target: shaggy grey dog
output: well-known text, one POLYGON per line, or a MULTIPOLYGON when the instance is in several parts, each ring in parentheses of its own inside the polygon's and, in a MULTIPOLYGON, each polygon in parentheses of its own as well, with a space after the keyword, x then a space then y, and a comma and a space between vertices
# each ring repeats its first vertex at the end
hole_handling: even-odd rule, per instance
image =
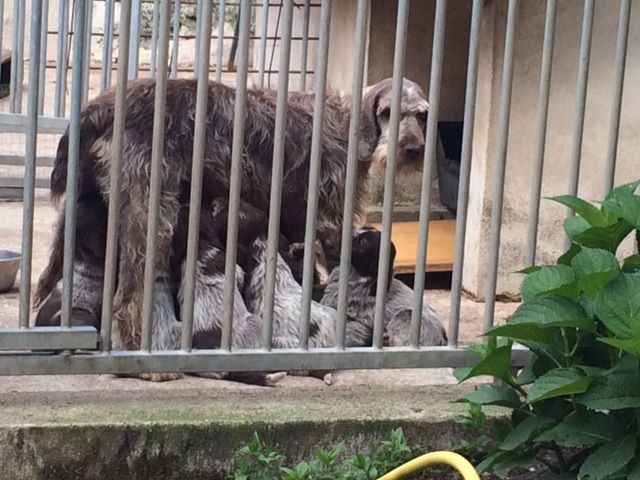
MULTIPOLYGON (((114 300, 114 349, 137 349, 140 343, 146 234, 148 214, 151 143, 155 89, 154 79, 140 79, 129 83, 127 95, 120 222, 118 283, 114 300)), ((196 80, 168 80, 165 126, 166 130, 162 171, 161 215, 157 237, 158 271, 166 271, 181 201, 182 185, 190 183, 194 128, 196 80)), ((339 234, 342 222, 351 99, 346 95, 328 94, 325 105, 325 120, 322 131, 322 162, 318 216, 318 237, 330 259, 339 258, 339 234)), ((291 93, 289 97, 285 141, 285 157, 281 231, 290 242, 302 242, 304 234, 314 95, 310 93, 291 93)), ((274 91, 250 90, 248 94, 242 172, 242 198, 252 204, 268 210, 270 189, 276 98, 274 91)), ((108 198, 114 113, 115 91, 110 88, 84 107, 81 114, 81 131, 79 195, 99 195, 106 202, 108 198)), ((228 196, 235 91, 231 88, 212 82, 209 89, 205 152, 204 205, 213 197, 228 196)), ((386 158, 391 81, 387 79, 369 88, 363 98, 358 159, 358 176, 356 198, 356 214, 362 214, 367 176, 371 163, 386 158)), ((399 147, 400 161, 414 161, 423 149, 424 120, 428 106, 424 94, 416 84, 405 79, 403 87, 402 114, 399 147)), ((68 133, 60 139, 51 180, 52 199, 60 199, 65 193, 68 156, 68 133)), ((50 293, 59 277, 54 267, 41 277, 36 294, 36 306, 50 293)), ((49 263, 59 265, 63 250, 63 231, 57 230, 49 263)), ((79 234, 86 227, 78 224, 79 234)))
MULTIPOLYGON (((374 318, 375 300, 377 289, 378 261, 381 233, 372 228, 365 227, 354 231, 352 247, 352 267, 349 278, 348 314, 356 319, 360 327, 360 331, 372 335, 374 318)), ((388 278, 390 279, 386 296, 384 327, 384 344, 390 346, 409 346, 410 331, 413 291, 403 283, 393 277, 393 262, 395 258, 395 247, 392 242, 388 278)), ((420 346, 433 346, 446 345, 447 341, 446 333, 441 321, 435 311, 423 301, 420 346)), ((321 303, 337 309, 339 281, 339 268, 334 268, 330 274, 321 303)))

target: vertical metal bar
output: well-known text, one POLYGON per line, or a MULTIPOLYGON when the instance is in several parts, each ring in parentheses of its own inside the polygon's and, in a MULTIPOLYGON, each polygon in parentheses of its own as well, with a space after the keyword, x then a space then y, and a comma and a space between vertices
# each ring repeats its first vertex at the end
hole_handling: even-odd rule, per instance
POLYGON ((428 113, 424 157, 419 225, 419 238, 416 256, 416 268, 414 280, 414 294, 411 330, 411 346, 418 348, 420 344, 420 333, 424 295, 426 255, 429 229, 433 172, 436 161, 436 148, 438 140, 438 129, 441 83, 445 39, 447 4, 447 0, 438 0, 436 8, 429 93, 429 109, 428 113))
POLYGON ((56 117, 65 117, 67 75, 68 71, 68 54, 67 50, 69 26, 69 0, 59 0, 57 47, 56 78, 54 108, 56 117))
POLYGON ((299 90, 303 92, 306 88, 307 65, 308 47, 309 28, 310 16, 310 0, 305 0, 303 14, 303 20, 302 43, 301 48, 300 71, 300 77, 299 90))
POLYGON ((84 103, 87 103, 90 81, 90 77, 91 73, 90 69, 91 61, 91 44, 92 36, 93 14, 93 0, 88 0, 86 10, 86 26, 84 44, 85 48, 84 61, 84 75, 83 94, 82 98, 84 103))
MULTIPOLYGON (((224 27, 225 23, 226 1, 224 0, 220 0, 218 6, 219 18, 217 38, 216 53, 216 67, 215 78, 216 82, 221 82, 222 72, 223 55, 224 45, 224 27)), ((240 68, 238 65, 238 70, 240 68)))
POLYGON ((194 77, 196 77, 197 79, 199 66, 198 61, 200 57, 200 42, 202 38, 202 23, 203 19, 202 14, 203 4, 202 6, 204 0, 196 0, 196 41, 195 45, 194 68, 194 77))
POLYGON ((169 33, 171 10, 171 0, 161 0, 159 39, 158 66, 155 84, 154 114, 153 125, 150 183, 150 191, 145 262, 143 303, 142 310, 142 336, 141 349, 150 351, 152 346, 153 304, 155 282, 156 278, 157 238, 160 204, 164 150, 165 120, 169 43, 169 33))
POLYGON ((318 205, 320 172, 322 156, 322 130, 324 119, 324 106, 325 102, 330 30, 331 16, 331 0, 323 0, 321 10, 318 55, 315 79, 315 89, 313 127, 310 158, 309 189, 308 188, 305 234, 302 306, 299 341, 301 348, 308 349, 310 317, 314 279, 315 255, 316 221, 318 205))
POLYGON ((133 79, 137 78, 138 74, 139 52, 140 34, 141 0, 133 0, 131 14, 131 23, 130 42, 129 53, 128 76, 129 79, 133 79))
POLYGON ((232 151, 230 174, 229 208, 225 263, 224 308, 224 313, 221 342, 221 348, 231 350, 231 344, 233 323, 235 285, 236 281, 235 272, 237 253, 238 215, 240 202, 242 161, 243 152, 246 109, 248 60, 250 27, 251 0, 241 0, 240 13, 240 25, 238 67, 236 81, 232 151))
MULTIPOLYGON (((173 32, 173 39, 171 59, 171 78, 177 78, 177 73, 178 65, 180 22, 181 0, 175 0, 174 3, 173 32)), ((203 11, 208 8, 210 18, 211 14, 211 10, 210 5, 203 7, 203 11)), ((205 18, 204 21, 209 23, 212 21, 205 18)), ((199 43, 202 37, 198 37, 196 41, 199 43)), ((208 1, 207 4, 212 3, 208 1)), ((210 41, 205 43, 210 43, 210 41)))
POLYGON ((605 193, 607 193, 612 189, 614 184, 620 121, 626 61, 628 38, 631 4, 630 0, 621 0, 618 25, 618 31, 616 49, 614 85, 613 97, 611 107, 609 124, 607 153, 604 178, 604 185, 605 193))
MULTIPOLYGON (((201 207, 202 187, 203 181, 207 115, 207 107, 209 88, 210 41, 204 41, 199 51, 200 55, 196 99, 196 111, 195 115, 193 156, 191 174, 191 184, 186 266, 185 270, 186 280, 182 314, 182 348, 188 351, 192 348, 196 275, 198 258, 198 247, 201 207)), ((205 1, 202 10, 203 16, 202 35, 206 38, 211 38, 211 2, 205 1)))
POLYGON ((556 6, 556 0, 547 0, 547 5, 540 75, 540 87, 538 97, 538 113, 536 125, 536 135, 534 143, 534 160, 528 222, 527 247, 525 255, 525 263, 529 266, 534 265, 536 254, 540 200, 544 162, 544 156, 546 139, 551 73, 555 28, 556 6))
POLYGON ((263 326, 263 348, 269 350, 271 346, 276 282, 276 273, 279 239, 285 148, 286 118, 287 114, 289 74, 293 9, 293 0, 284 0, 284 10, 280 48, 278 87, 274 135, 274 145, 272 165, 267 251, 264 299, 263 326))
MULTIPOLYGON (((594 12, 594 0, 585 0, 584 8, 580 52, 579 54, 578 75, 577 81, 573 139, 570 166, 569 194, 576 195, 578 191, 582 145, 583 138, 585 109, 589 70, 591 43, 592 31, 594 12)), ((567 217, 573 214, 569 211, 567 217)), ((567 245, 570 241, 567 237, 567 245)))
POLYGON ((40 39, 41 45, 40 44, 39 73, 39 92, 38 109, 39 115, 43 115, 44 110, 45 90, 46 71, 47 51, 49 4, 49 0, 44 0, 42 4, 42 18, 40 39))
POLYGON ((80 146, 80 117, 83 85, 84 59, 85 48, 84 48, 87 2, 80 1, 76 5, 76 14, 74 26, 73 47, 73 61, 72 75, 68 157, 65 220, 64 241, 62 313, 61 326, 69 327, 72 306, 73 284, 73 268, 75 249, 77 201, 78 193, 78 177, 80 146))
POLYGON ((509 0, 505 42, 500 101, 498 119, 496 169, 494 180, 494 194, 492 204, 492 209, 487 280, 485 298, 484 325, 485 332, 493 325, 499 253, 505 173, 506 167, 509 126, 513 72, 514 41, 518 7, 518 0, 509 0))
POLYGON ((262 6, 261 29, 260 42, 258 54, 258 74, 256 84, 261 89, 264 85, 264 80, 266 57, 266 53, 268 28, 270 0, 263 0, 262 6))
POLYGON ((105 5, 104 34, 102 66, 101 91, 107 88, 111 85, 112 63, 113 35, 114 16, 115 0, 105 0, 105 5))
MULTIPOLYGON (((398 135, 399 130, 401 99, 403 87, 403 74, 404 70, 406 37, 410 0, 399 0, 397 16, 394 54, 390 120, 389 125, 389 134, 384 184, 384 191, 382 225, 382 232, 379 255, 376 298, 374 314, 373 348, 382 349, 384 328, 386 287, 388 280, 388 268, 386 268, 390 260, 390 248, 395 187, 395 178, 397 159, 398 135)), ((438 5, 442 4, 441 0, 438 5)))
POLYGON ((12 56, 10 82, 10 96, 9 100, 11 113, 21 113, 22 109, 22 88, 23 80, 24 58, 25 6, 25 0, 14 0, 13 9, 13 13, 14 25, 12 31, 12 56))
POLYGON ((349 125, 349 136, 347 158, 347 169, 345 183, 345 201, 343 213, 343 225, 341 241, 338 306, 336 320, 336 348, 345 349, 346 322, 347 318, 348 282, 351 270, 351 261, 354 207, 354 202, 358 163, 358 146, 360 135, 361 112, 367 33, 370 0, 358 0, 357 8, 355 36, 355 63, 353 72, 351 113, 349 125))
POLYGON ((152 33, 150 59, 150 72, 152 77, 155 78, 157 66, 158 41, 159 15, 159 8, 160 0, 154 0, 153 10, 152 25, 152 33))
POLYGON ((121 0, 117 71, 113 136, 111 156, 108 221, 105 257, 105 275, 104 279, 101 330, 101 351, 111 351, 111 332, 114 290, 117 276, 119 223, 121 191, 121 168, 124 146, 124 139, 126 108, 126 100, 128 73, 128 62, 130 42, 131 20, 131 6, 132 0, 121 0))
POLYGON ((466 228, 468 213, 468 205, 474 125, 476 101, 478 70, 480 25, 482 20, 483 0, 474 0, 471 21, 465 99, 465 109, 463 125, 463 134, 461 156, 461 163, 456 214, 456 229, 455 250, 452 277, 451 296, 451 310, 448 336, 449 346, 458 346, 463 267, 464 263, 464 252, 466 237, 466 228))
POLYGON ((31 276, 33 240, 33 222, 34 208, 37 141, 39 70, 38 59, 40 55, 41 17, 38 13, 42 11, 42 0, 33 0, 32 7, 37 14, 31 16, 30 51, 29 77, 27 111, 27 129, 25 142, 25 166, 23 196, 24 205, 23 210, 22 254, 20 288, 19 313, 19 328, 29 328, 31 276))
POLYGON ((4 27, 4 10, 5 12, 4 4, 4 0, 0 0, 0 52, 2 52, 3 43, 4 27))

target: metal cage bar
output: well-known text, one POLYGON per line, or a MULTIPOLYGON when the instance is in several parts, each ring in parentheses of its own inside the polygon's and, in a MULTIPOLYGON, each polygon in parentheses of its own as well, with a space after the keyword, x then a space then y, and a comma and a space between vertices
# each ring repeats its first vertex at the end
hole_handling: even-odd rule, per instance
POLYGON ((264 85, 264 81, 266 57, 266 55, 269 14, 270 2, 269 0, 263 0, 262 6, 261 29, 260 41, 258 55, 258 71, 256 81, 257 86, 261 89, 264 85))
POLYGON ((128 74, 128 79, 134 79, 138 77, 139 63, 140 26, 141 8, 141 0, 134 0, 132 4, 131 15, 131 25, 129 53, 128 74))
POLYGON ((63 327, 69 327, 72 309, 74 265, 77 213, 78 187, 78 177, 80 158, 80 118, 84 70, 84 62, 85 46, 84 48, 86 21, 86 2, 79 2, 76 6, 76 13, 74 29, 73 48, 74 65, 72 69, 72 83, 69 134, 68 164, 67 168, 65 224, 64 233, 63 289, 62 300, 62 312, 61 323, 63 327))
POLYGON ((66 108, 66 91, 68 68, 68 54, 67 50, 68 46, 69 16, 69 0, 59 0, 57 47, 56 79, 54 105, 54 113, 56 117, 64 117, 66 108))
POLYGON ((299 339, 301 348, 306 349, 308 346, 315 264, 315 246, 319 188, 322 154, 322 130, 324 118, 324 107, 326 95, 326 88, 332 0, 323 0, 321 9, 320 26, 320 38, 315 79, 314 114, 310 161, 309 186, 307 197, 307 204, 303 266, 303 288, 299 339))
MULTIPOLYGON (((185 274, 186 278, 182 314, 182 349, 189 351, 192 345, 194 322, 194 311, 196 276, 198 268, 198 244, 200 229, 201 203, 203 185, 204 165, 207 119, 207 110, 209 87, 209 79, 208 72, 209 68, 210 42, 204 42, 200 50, 199 64, 201 67, 198 72, 194 132, 193 156, 191 174, 191 187, 189 209, 189 218, 185 274)), ((202 10, 203 16, 202 32, 206 36, 211 37, 211 2, 204 2, 202 10)))
POLYGON ((449 345, 453 347, 458 346, 461 302, 462 294, 462 276, 463 272, 469 197, 472 151, 478 74, 480 25, 482 18, 483 0, 474 0, 470 25, 469 51, 468 56, 462 143, 461 160, 456 217, 456 233, 452 273, 450 319, 449 325, 448 340, 449 345))
POLYGON ((103 90, 107 88, 111 85, 113 38, 115 0, 105 0, 104 9, 105 7, 104 29, 103 48, 102 65, 101 88, 103 90))
POLYGON ((282 196, 282 188, 284 167, 286 122, 287 115, 289 72, 291 45, 291 38, 293 15, 293 0, 285 0, 282 27, 282 40, 280 44, 280 59, 279 68, 273 154, 271 177, 271 187, 269 207, 269 216, 264 297, 264 310, 262 322, 263 332, 262 344, 265 349, 270 349, 272 336, 275 292, 276 288, 276 270, 277 266, 282 196))
POLYGON ((92 30, 93 20, 93 0, 88 0, 86 6, 85 19, 86 23, 84 44, 85 50, 83 61, 84 69, 83 79, 84 79, 83 87, 82 102, 86 103, 88 99, 90 82, 91 51, 92 30))
MULTIPOLYGON (((223 62, 224 42, 224 22, 226 9, 225 0, 220 0, 218 6, 218 36, 216 44, 216 58, 215 81, 220 82, 222 78, 222 66, 223 62)), ((240 68, 238 64, 238 72, 240 68)))
POLYGON ((158 56, 159 61, 155 85, 154 112, 152 140, 150 186, 146 243, 143 304, 142 309, 142 336, 141 349, 150 351, 152 347, 152 332, 154 309, 154 287, 156 282, 157 236, 160 208, 160 199, 162 182, 164 149, 166 100, 169 44, 169 34, 171 10, 171 0, 161 0, 160 13, 159 47, 158 56))
MULTIPOLYGON (((173 32, 171 59, 171 78, 177 78, 179 57, 179 40, 180 24, 181 4, 181 0, 174 0, 173 32)), ((205 2, 210 5, 203 6, 203 12, 206 8, 209 12, 208 16, 211 17, 211 7, 210 2, 205 2)), ((210 17, 207 21, 205 17, 205 22, 211 23, 210 17)), ((209 64, 207 56, 207 69, 209 64)), ((205 44, 209 44, 211 42, 204 42, 205 44)), ((210 32, 210 29, 203 29, 210 32)), ((208 35, 210 39, 210 33, 208 35)))
POLYGON ((25 21, 25 0, 14 0, 13 9, 14 28, 12 30, 12 56, 10 82, 10 93, 9 100, 11 113, 22 113, 22 97, 24 58, 24 43, 25 21))
POLYGON ((111 337, 113 302, 113 297, 116 283, 118 260, 118 246, 121 194, 121 167, 123 155, 126 108, 126 100, 128 73, 128 61, 130 44, 129 39, 131 28, 131 8, 132 0, 121 0, 120 23, 120 35, 115 96, 115 105, 113 135, 111 150, 111 161, 108 216, 105 258, 105 275, 104 279, 100 346, 103 351, 111 351, 111 337))
POLYGON ((302 43, 301 46, 300 72, 299 91, 306 91, 307 71, 307 64, 310 18, 310 0, 305 0, 303 11, 302 43))
POLYGON ((528 221, 527 240, 527 250, 525 256, 525 263, 528 267, 534 264, 536 256, 538 226, 542 183, 549 103, 549 96, 555 29, 556 7, 556 0, 548 0, 547 3, 540 75, 537 111, 536 131, 534 143, 534 161, 528 221))
MULTIPOLYGON (((584 120, 589 71, 591 44, 594 13, 594 0, 585 0, 584 7, 581 41, 578 66, 578 71, 576 91, 574 122, 574 126, 569 177, 568 193, 575 196, 578 192, 578 186, 580 174, 580 168, 584 127, 584 120)), ((567 245, 571 242, 567 237, 567 245)), ((571 210, 567 216, 572 216, 571 210)))
POLYGON ((364 79, 365 54, 367 33, 367 26, 370 8, 370 0, 358 0, 355 33, 355 63, 353 72, 351 113, 355 113, 350 116, 347 159, 347 170, 345 182, 345 199, 343 213, 340 260, 338 306, 336 318, 336 346, 340 350, 345 348, 345 343, 347 316, 348 282, 351 271, 352 231, 354 216, 354 203, 358 156, 358 146, 360 135, 360 116, 364 79))
POLYGON ((501 88, 498 119, 496 167, 493 192, 488 264, 487 280, 485 294, 484 331, 488 330, 493 324, 494 319, 498 269, 502 211, 507 154, 513 73, 513 65, 515 33, 519 0, 509 0, 504 49, 504 60, 502 68, 501 88))
MULTIPOLYGON (((20 284, 19 328, 29 328, 31 276, 33 248, 33 227, 35 200, 35 185, 38 113, 39 87, 39 78, 40 68, 37 61, 31 61, 29 67, 29 77, 27 111, 28 122, 25 142, 25 166, 23 196, 23 219, 21 277, 20 284)), ((39 59, 41 44, 40 40, 42 15, 35 14, 31 16, 30 51, 30 59, 39 59)), ((42 0, 34 0, 32 5, 36 12, 41 12, 43 7, 42 0)))
POLYGON ((429 106, 427 122, 421 195, 419 226, 419 237, 416 258, 416 270, 414 280, 414 298, 411 323, 411 345, 417 348, 420 343, 420 334, 425 285, 425 269, 431 205, 432 180, 438 141, 438 126, 440 107, 440 96, 446 26, 447 0, 438 0, 436 7, 429 92, 429 106))
POLYGON ((39 71, 39 85, 38 114, 43 116, 44 109, 46 72, 48 27, 49 5, 49 0, 44 0, 42 3, 42 18, 40 38, 41 46, 40 44, 39 71))
POLYGON ((399 0, 396 24, 391 102, 386 165, 384 183, 383 215, 382 220, 382 234, 380 244, 374 318, 373 341, 373 348, 381 350, 383 342, 387 284, 389 280, 386 266, 390 263, 391 238, 393 207, 395 192, 395 175, 396 171, 398 139, 405 56, 405 50, 410 0, 399 0))
POLYGON ((150 56, 150 73, 153 78, 156 74, 157 64, 158 38, 159 18, 159 10, 160 0, 154 0, 152 23, 151 49, 150 56))
POLYGON ((240 202, 242 163, 245 125, 244 121, 246 112, 247 86, 251 0, 241 0, 239 20, 240 24, 239 35, 238 67, 236 85, 233 130, 229 201, 228 226, 226 245, 225 268, 224 300, 223 305, 224 313, 222 330, 221 347, 227 351, 231 349, 233 325, 234 303, 236 276, 235 270, 237 255, 238 231, 238 215, 240 202))
POLYGON ((623 92, 629 29, 631 6, 630 0, 620 0, 618 27, 618 31, 616 45, 616 52, 614 72, 614 85, 609 124, 607 151, 604 176, 604 190, 606 194, 612 189, 614 185, 619 135, 620 120, 622 105, 622 96, 623 92))

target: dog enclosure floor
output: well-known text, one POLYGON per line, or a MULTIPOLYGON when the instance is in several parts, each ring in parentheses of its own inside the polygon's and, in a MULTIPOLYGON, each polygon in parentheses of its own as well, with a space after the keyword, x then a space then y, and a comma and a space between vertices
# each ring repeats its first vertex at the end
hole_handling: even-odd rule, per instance
MULTIPOLYGON (((445 220, 433 220, 429 222, 429 233, 426 263, 425 267, 427 272, 451 272, 454 258, 455 232, 455 219, 449 219, 445 220)), ((396 248, 395 274, 414 274, 416 267, 416 257, 419 238, 419 222, 394 222, 392 229, 392 240, 396 248)), ((382 229, 382 224, 373 224, 378 229, 382 229)))

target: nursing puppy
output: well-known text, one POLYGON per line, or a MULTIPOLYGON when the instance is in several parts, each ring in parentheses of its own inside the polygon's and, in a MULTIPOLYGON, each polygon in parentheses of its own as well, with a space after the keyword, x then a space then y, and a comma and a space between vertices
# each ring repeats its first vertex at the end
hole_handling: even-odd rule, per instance
MULTIPOLYGON (((378 261, 380 248, 381 234, 373 228, 364 228, 354 232, 352 243, 352 267, 349 278, 348 314, 356 319, 365 331, 373 332, 375 301, 377 289, 378 261)), ((388 346, 408 346, 410 337, 413 291, 407 286, 393 277, 393 263, 396 253, 395 246, 391 242, 391 249, 388 278, 390 279, 386 296, 384 326, 384 343, 388 346)), ((446 345, 447 340, 446 333, 437 314, 430 306, 423 302, 421 325, 420 345, 425 346, 446 345)), ((337 308, 339 268, 334 268, 330 274, 321 303, 337 308)))
MULTIPOLYGON (((226 199, 216 199, 209 205, 204 205, 201 214, 198 261, 196 271, 195 295, 193 321, 193 348, 198 349, 216 349, 221 347, 222 328, 224 309, 223 304, 225 277, 225 247, 228 213, 226 199)), ((244 283, 244 271, 236 265, 232 344, 233 349, 244 349, 259 348, 262 330, 260 318, 248 311, 240 292, 244 283)), ((176 293, 177 310, 181 312, 184 302, 186 277, 185 271, 189 208, 184 205, 180 211, 172 256, 172 269, 174 278, 180 278, 179 288, 176 293)), ((218 374, 198 374, 211 378, 222 378, 256 385, 273 386, 287 375, 283 372, 266 373, 262 372, 225 372, 218 374)), ((252 218, 256 210, 242 204, 239 214, 241 219, 238 234, 238 258, 241 263, 246 255, 242 246, 251 243, 257 234, 254 227, 256 223, 252 218)))

